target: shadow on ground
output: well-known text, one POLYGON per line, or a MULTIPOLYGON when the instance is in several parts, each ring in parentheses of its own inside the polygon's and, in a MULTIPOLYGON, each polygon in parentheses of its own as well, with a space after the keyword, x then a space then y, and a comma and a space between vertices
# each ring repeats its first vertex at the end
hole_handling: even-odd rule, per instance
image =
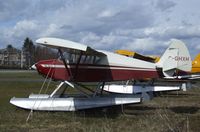
POLYGON ((112 118, 112 119, 116 118, 121 114, 122 114, 121 106, 112 106, 110 107, 97 108, 82 110, 76 111, 75 114, 80 117, 85 117, 96 118, 100 118, 104 117, 108 118, 112 118))
POLYGON ((169 108, 170 110, 176 113, 181 114, 183 113, 188 114, 194 114, 198 112, 199 108, 200 107, 190 106, 175 106, 177 107, 173 107, 169 108))

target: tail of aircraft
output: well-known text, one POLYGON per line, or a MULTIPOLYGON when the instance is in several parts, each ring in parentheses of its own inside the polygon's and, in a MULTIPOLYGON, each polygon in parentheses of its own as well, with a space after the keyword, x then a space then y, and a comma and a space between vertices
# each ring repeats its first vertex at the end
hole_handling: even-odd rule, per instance
POLYGON ((191 58, 188 50, 184 43, 181 41, 176 39, 172 39, 170 45, 161 57, 159 62, 156 63, 156 64, 158 68, 162 68, 162 73, 163 71, 164 76, 169 77, 173 76, 173 75, 176 71, 177 70, 185 71, 186 72, 190 72, 192 67, 191 58))
POLYGON ((200 53, 199 53, 192 62, 192 73, 200 73, 200 53))

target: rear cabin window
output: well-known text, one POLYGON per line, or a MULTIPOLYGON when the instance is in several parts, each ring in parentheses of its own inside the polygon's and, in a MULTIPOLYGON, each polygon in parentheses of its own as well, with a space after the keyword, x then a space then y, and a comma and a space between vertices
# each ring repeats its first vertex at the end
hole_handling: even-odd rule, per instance
POLYGON ((92 55, 86 55, 74 54, 73 52, 73 54, 65 52, 64 55, 66 62, 70 64, 78 64, 76 63, 83 64, 98 64, 99 61, 100 63, 100 57, 92 55))

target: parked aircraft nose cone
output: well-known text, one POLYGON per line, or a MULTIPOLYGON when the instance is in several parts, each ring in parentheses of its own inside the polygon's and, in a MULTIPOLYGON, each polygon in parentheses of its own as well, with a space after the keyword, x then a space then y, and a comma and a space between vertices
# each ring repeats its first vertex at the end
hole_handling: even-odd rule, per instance
POLYGON ((35 64, 31 66, 31 69, 37 70, 37 68, 35 64))

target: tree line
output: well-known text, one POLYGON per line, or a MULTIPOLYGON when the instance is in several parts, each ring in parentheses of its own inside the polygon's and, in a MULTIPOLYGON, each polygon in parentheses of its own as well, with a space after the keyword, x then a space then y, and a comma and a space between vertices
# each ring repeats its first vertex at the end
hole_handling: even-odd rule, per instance
POLYGON ((32 40, 28 37, 26 37, 23 43, 22 48, 21 50, 17 49, 12 46, 12 44, 7 45, 7 52, 20 52, 23 56, 24 60, 25 58, 25 63, 23 67, 26 68, 28 68, 35 63, 41 60, 50 59, 58 58, 57 57, 57 52, 55 50, 45 47, 37 45, 34 44, 32 40))
POLYGON ((34 44, 32 40, 27 37, 26 39, 25 37, 24 43, 22 47, 23 52, 26 52, 24 53, 26 56, 26 62, 28 66, 30 64, 31 65, 39 61, 40 60, 49 59, 56 58, 57 56, 57 55, 56 51, 53 50, 49 48, 40 46, 38 44, 37 46, 35 45, 34 44))

